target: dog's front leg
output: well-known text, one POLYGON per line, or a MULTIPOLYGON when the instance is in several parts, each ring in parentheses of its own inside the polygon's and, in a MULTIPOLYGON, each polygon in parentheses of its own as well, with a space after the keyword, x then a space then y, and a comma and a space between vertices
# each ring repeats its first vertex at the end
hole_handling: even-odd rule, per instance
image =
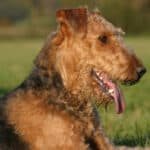
POLYGON ((93 137, 94 143, 95 143, 98 150, 116 150, 116 149, 113 145, 104 134, 102 128, 97 129, 94 133, 93 137))

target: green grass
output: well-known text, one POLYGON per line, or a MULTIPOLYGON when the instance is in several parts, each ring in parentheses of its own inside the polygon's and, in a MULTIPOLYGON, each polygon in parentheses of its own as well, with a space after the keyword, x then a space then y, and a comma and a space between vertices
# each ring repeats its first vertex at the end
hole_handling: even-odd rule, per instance
POLYGON ((42 46, 42 40, 13 40, 9 41, 4 40, 0 41, 0 94, 2 94, 8 91, 13 88, 17 85, 27 76, 30 71, 31 70, 33 61, 38 52, 42 46))
MULTIPOLYGON (((115 112, 114 105, 109 106, 107 113, 101 106, 100 109, 101 114, 102 122, 108 136, 118 145, 123 145, 134 146, 138 145, 143 146, 150 146, 150 74, 149 70, 150 66, 150 37, 140 37, 136 38, 130 37, 126 41, 132 45, 136 53, 142 60, 148 70, 146 74, 141 80, 141 82, 136 85, 130 87, 126 86, 122 86, 124 93, 126 101, 126 109, 124 113, 118 116, 115 112)), ((30 71, 32 67, 32 62, 43 44, 43 40, 13 40, 9 41, 5 40, 1 40, 0 43, 0 96, 6 93, 10 90, 17 86, 27 76, 30 71)))

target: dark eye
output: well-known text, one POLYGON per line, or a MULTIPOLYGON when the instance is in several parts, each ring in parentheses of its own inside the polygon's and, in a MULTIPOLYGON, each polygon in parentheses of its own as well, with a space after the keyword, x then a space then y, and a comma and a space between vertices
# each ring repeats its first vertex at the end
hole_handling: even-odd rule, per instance
POLYGON ((105 35, 101 36, 98 37, 98 38, 102 43, 106 44, 108 41, 108 37, 105 35))

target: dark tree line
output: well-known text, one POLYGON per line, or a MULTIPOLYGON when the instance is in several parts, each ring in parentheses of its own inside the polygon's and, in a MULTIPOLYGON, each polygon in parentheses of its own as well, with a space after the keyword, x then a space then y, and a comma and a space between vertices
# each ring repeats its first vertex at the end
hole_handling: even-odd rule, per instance
POLYGON ((98 7, 107 18, 117 25, 122 26, 126 30, 131 33, 150 32, 150 0, 98 0, 0 0, 0 24, 1 26, 2 22, 8 21, 12 23, 12 24, 25 20, 31 19, 38 18, 38 20, 46 16, 49 17, 51 24, 55 24, 53 23, 55 15, 55 10, 59 8, 68 8, 82 6, 86 5, 90 8, 98 7))

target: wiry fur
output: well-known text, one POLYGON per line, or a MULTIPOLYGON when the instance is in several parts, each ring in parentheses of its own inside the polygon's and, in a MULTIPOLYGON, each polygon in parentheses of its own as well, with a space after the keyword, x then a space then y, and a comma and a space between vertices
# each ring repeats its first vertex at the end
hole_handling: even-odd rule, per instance
POLYGON ((127 49, 121 39, 122 31, 116 28, 102 17, 102 15, 98 12, 90 12, 85 8, 78 8, 80 9, 59 10, 56 15, 60 25, 57 31, 50 36, 39 54, 35 60, 35 66, 32 72, 26 80, 17 88, 9 94, 1 99, 0 112, 1 116, 0 121, 0 149, 3 150, 81 150, 109 150, 114 149, 112 145, 105 136, 101 128, 99 118, 94 101, 95 99, 97 104, 103 102, 106 104, 113 101, 101 91, 92 77, 92 69, 98 69, 104 71, 114 80, 118 80, 131 83, 137 81, 139 78, 137 72, 138 68, 143 68, 142 64, 136 56, 127 49), (109 37, 107 43, 103 43, 97 38, 102 35, 105 35, 109 37))

